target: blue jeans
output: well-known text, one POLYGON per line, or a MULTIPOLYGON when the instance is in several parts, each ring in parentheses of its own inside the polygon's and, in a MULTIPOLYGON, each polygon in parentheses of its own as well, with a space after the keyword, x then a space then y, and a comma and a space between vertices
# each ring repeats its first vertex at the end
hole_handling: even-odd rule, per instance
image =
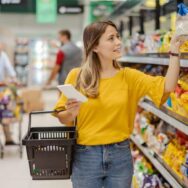
POLYGON ((94 146, 90 146, 76 145, 75 147, 75 151, 73 165, 72 174, 71 179, 73 184, 73 188, 127 188, 131 188, 132 177, 133 173, 133 163, 131 153, 129 140, 125 140, 125 141, 113 144, 105 145, 94 146))

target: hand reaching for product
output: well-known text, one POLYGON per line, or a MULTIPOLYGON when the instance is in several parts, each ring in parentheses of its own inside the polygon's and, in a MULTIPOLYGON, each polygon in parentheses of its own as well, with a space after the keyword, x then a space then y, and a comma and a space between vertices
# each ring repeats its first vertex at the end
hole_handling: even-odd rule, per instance
POLYGON ((71 114, 73 118, 77 118, 76 117, 78 114, 80 109, 81 103, 82 102, 75 100, 77 99, 68 99, 65 105, 66 111, 71 114))
POLYGON ((184 35, 178 36, 174 35, 171 40, 170 49, 171 52, 175 53, 179 53, 180 51, 180 46, 185 42, 188 40, 188 37, 186 36, 182 36, 184 35))

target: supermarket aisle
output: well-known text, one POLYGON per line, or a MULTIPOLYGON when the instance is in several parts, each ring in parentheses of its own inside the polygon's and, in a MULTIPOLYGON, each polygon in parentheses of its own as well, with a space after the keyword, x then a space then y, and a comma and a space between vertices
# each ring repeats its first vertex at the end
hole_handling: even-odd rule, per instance
MULTIPOLYGON (((60 188, 64 187, 68 188, 72 188, 70 180, 38 181, 32 181, 30 176, 29 173, 29 168, 25 149, 25 146, 24 149, 23 159, 20 159, 19 156, 18 147, 14 146, 7 146, 5 149, 5 154, 4 159, 0 160, 0 177, 1 187, 4 188, 4 187, 9 188, 53 188, 51 187, 60 188)), ((39 115, 41 116, 34 116, 32 125, 35 126, 46 126, 51 125, 49 126, 55 125, 59 126, 59 122, 54 118, 49 115, 47 116, 43 116, 39 115)), ((54 91, 45 91, 43 94, 46 104, 46 109, 51 110, 54 104, 57 99, 58 94, 54 91)), ((28 125, 28 115, 25 115, 24 118, 22 126, 23 126, 22 131, 23 129, 23 136, 26 133, 28 125)))

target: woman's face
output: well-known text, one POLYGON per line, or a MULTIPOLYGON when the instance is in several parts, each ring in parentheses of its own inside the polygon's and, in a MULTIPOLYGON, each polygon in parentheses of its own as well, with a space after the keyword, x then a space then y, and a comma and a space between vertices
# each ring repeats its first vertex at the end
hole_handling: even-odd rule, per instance
POLYGON ((105 60, 114 60, 120 58, 122 56, 121 41, 120 37, 117 31, 114 27, 110 26, 107 26, 105 33, 103 34, 99 40, 99 43, 97 47, 95 47, 94 51, 98 54, 99 58, 105 60))

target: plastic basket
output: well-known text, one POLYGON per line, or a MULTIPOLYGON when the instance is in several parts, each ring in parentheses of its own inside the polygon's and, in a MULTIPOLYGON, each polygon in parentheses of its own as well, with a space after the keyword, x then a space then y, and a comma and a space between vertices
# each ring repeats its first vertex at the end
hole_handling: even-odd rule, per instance
POLYGON ((23 145, 26 145, 27 155, 29 163, 30 173, 33 180, 39 180, 60 179, 69 179, 72 171, 72 167, 73 147, 76 142, 76 132, 75 127, 39 127, 31 128, 31 116, 34 114, 38 114, 51 113, 54 111, 46 111, 42 112, 31 112, 29 115, 29 125, 28 132, 23 141, 23 145))

